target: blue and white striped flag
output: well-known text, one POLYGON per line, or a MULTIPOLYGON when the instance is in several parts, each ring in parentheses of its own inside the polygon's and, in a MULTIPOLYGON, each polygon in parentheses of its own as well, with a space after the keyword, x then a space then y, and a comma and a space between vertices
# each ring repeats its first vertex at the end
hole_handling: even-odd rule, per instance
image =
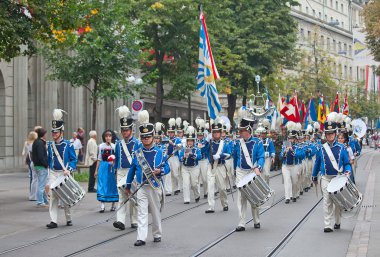
POLYGON ((200 18, 200 31, 199 54, 198 70, 197 83, 197 89, 201 91, 201 96, 207 98, 207 106, 209 115, 211 119, 215 119, 221 110, 222 108, 218 98, 218 94, 215 83, 215 80, 219 79, 219 75, 215 65, 208 35, 207 30, 205 19, 203 13, 201 13, 200 18))

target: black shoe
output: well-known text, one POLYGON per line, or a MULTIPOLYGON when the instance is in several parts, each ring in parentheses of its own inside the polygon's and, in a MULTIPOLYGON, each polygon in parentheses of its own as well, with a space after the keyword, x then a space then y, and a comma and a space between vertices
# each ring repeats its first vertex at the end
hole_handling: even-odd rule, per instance
POLYGON ((223 206, 223 211, 228 211, 228 206, 224 207, 223 206))
POLYGON ((116 222, 113 222, 113 225, 116 229, 117 228, 121 230, 125 230, 125 226, 122 222, 118 221, 114 221, 116 222))
POLYGON ((51 222, 45 226, 49 229, 57 228, 57 226, 58 228, 57 223, 51 222))
POLYGON ((154 238, 153 242, 157 243, 160 242, 161 242, 161 237, 156 237, 158 238, 154 238))
POLYGON ((114 206, 112 206, 110 210, 112 212, 116 210, 116 207, 114 206))
POLYGON ((204 199, 207 199, 208 198, 208 194, 204 194, 204 199))
POLYGON ((88 190, 88 193, 96 193, 98 191, 94 189, 90 189, 92 190, 88 190))
POLYGON ((334 229, 340 229, 340 224, 335 224, 334 227, 334 229))
POLYGON ((285 204, 289 204, 290 200, 288 199, 286 199, 285 202, 285 204))
POLYGON ((231 192, 231 189, 229 189, 225 190, 229 193, 231 192))
POLYGON ((303 195, 303 191, 302 192, 301 190, 300 195, 303 195))
POLYGON ((233 189, 236 189, 237 188, 235 184, 233 187, 233 189))
POLYGON ((105 211, 104 207, 103 209, 100 210, 99 213, 104 213, 105 211))
POLYGON ((141 240, 137 240, 134 244, 134 246, 142 246, 146 244, 145 242, 141 240))
POLYGON ((200 200, 200 197, 199 197, 195 199, 195 201, 197 204, 200 200))
POLYGON ((136 223, 132 223, 131 226, 131 228, 138 228, 138 225, 136 223))
POLYGON ((239 226, 235 229, 236 232, 240 232, 245 231, 245 227, 239 226))
POLYGON ((184 204, 190 204, 190 202, 184 202, 184 204))
POLYGON ((294 198, 292 200, 293 202, 297 202, 295 201, 298 199, 294 198))
POLYGON ((308 192, 308 188, 305 188, 304 191, 307 192, 308 192))
POLYGON ((173 194, 169 193, 164 196, 171 196, 173 194))
POLYGON ((256 223, 258 224, 254 224, 254 228, 259 229, 260 227, 260 223, 256 223))
POLYGON ((72 221, 67 221, 66 226, 72 226, 73 225, 72 221))
POLYGON ((205 212, 206 214, 210 213, 214 213, 216 211, 212 210, 206 210, 205 212))
POLYGON ((327 233, 332 232, 334 231, 330 228, 324 228, 324 232, 327 233))
POLYGON ((180 192, 180 190, 176 190, 174 193, 174 195, 178 195, 180 192))

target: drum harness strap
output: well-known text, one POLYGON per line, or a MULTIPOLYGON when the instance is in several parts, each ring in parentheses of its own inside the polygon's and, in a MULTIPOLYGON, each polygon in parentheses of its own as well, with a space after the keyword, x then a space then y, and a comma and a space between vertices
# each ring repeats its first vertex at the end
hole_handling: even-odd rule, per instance
POLYGON ((123 150, 130 164, 132 164, 132 158, 130 153, 126 145, 125 140, 122 140, 121 143, 123 150))
POLYGON ((332 152, 330 147, 329 147, 328 143, 324 143, 326 144, 323 144, 323 146, 334 168, 338 173, 342 173, 343 167, 340 169, 339 168, 336 160, 332 152))
POLYGON ((68 163, 65 168, 65 166, 61 156, 60 155, 56 147, 55 142, 53 142, 52 145, 52 147, 56 156, 57 156, 58 161, 63 169, 67 169, 68 163))
POLYGON ((244 139, 240 139, 240 143, 241 147, 242 150, 248 165, 249 165, 252 170, 254 168, 252 162, 250 155, 249 155, 247 147, 245 142, 244 139))

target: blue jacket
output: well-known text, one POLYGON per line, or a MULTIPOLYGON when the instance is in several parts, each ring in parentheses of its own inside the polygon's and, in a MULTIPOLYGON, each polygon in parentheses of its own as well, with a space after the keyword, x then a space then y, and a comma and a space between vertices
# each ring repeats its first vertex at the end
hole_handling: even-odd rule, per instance
MULTIPOLYGON (((252 162, 253 167, 257 167, 261 171, 264 165, 265 161, 265 154, 263 145, 261 140, 255 137, 252 137, 245 141, 247 148, 249 154, 252 162)), ((236 140, 235 142, 234 149, 234 169, 238 168, 243 169, 251 169, 246 160, 242 149, 240 140, 236 140)))
MULTIPOLYGON (((214 164, 225 164, 225 160, 230 158, 231 156, 232 149, 230 148, 231 146, 228 142, 223 144, 223 148, 220 155, 220 159, 219 159, 216 161, 214 161, 214 164)), ((220 144, 222 140, 216 141, 215 141, 211 139, 209 144, 208 147, 207 156, 210 163, 212 163, 213 159, 213 154, 214 156, 217 152, 220 144)))
MULTIPOLYGON (((126 168, 130 168, 131 164, 129 162, 127 157, 122 146, 122 140, 116 141, 115 152, 115 159, 114 168, 117 169, 126 168)), ((133 160, 134 155, 134 151, 138 149, 140 144, 139 140, 133 137, 127 142, 126 141, 126 146, 133 160)))
POLYGON ((185 158, 185 149, 180 150, 179 155, 179 159, 183 164, 185 166, 189 167, 193 167, 198 165, 198 161, 201 160, 201 156, 202 157, 200 149, 193 147, 192 149, 191 147, 191 152, 189 154, 188 158, 185 158))
POLYGON ((292 145, 292 149, 290 150, 285 154, 286 146, 283 146, 281 151, 280 156, 282 156, 282 163, 286 165, 295 165, 299 164, 303 154, 303 151, 298 145, 294 144, 292 145))
POLYGON ((269 156, 267 157, 271 157, 274 158, 275 156, 275 149, 272 139, 268 138, 264 138, 266 139, 262 139, 264 150, 266 154, 267 152, 269 156))
POLYGON ((357 139, 356 139, 351 136, 349 138, 349 145, 351 148, 354 154, 357 153, 358 157, 359 156, 361 152, 361 148, 359 143, 357 139))
POLYGON ((306 142, 306 146, 305 153, 307 159, 310 160, 311 160, 313 156, 317 153, 318 149, 316 145, 310 142, 306 142))
MULTIPOLYGON (((175 145, 182 144, 182 140, 180 138, 174 137, 173 138, 169 138, 169 141, 173 142, 175 145)), ((173 145, 169 143, 167 147, 167 154, 168 156, 172 154, 174 150, 174 145, 173 145)), ((175 156, 178 156, 178 152, 176 152, 175 156)))
POLYGON ((208 152, 210 151, 209 142, 204 138, 201 140, 197 140, 196 146, 197 145, 199 144, 197 143, 201 143, 203 146, 204 147, 200 148, 201 154, 201 159, 199 160, 203 160, 208 158, 208 152))
MULTIPOLYGON (((164 157, 162 149, 161 149, 154 145, 150 149, 146 149, 145 147, 141 145, 144 156, 150 167, 153 170, 159 166, 161 165, 161 163, 165 161, 163 166, 161 168, 161 176, 168 174, 170 170, 169 171, 169 166, 167 162, 165 160, 164 157)), ((136 177, 136 182, 141 185, 143 181, 146 181, 146 178, 136 157, 137 156, 134 156, 130 170, 129 170, 126 182, 126 186, 129 190, 131 188, 131 184, 134 179, 135 175, 136 177)))
MULTIPOLYGON (((71 172, 76 169, 77 159, 77 158, 73 145, 70 141, 63 139, 60 142, 55 144, 58 152, 62 159, 63 163, 67 169, 71 172)), ((59 162, 57 156, 56 156, 52 146, 53 141, 49 141, 48 144, 48 165, 51 170, 56 170, 60 171, 64 169, 63 168, 59 162)))
MULTIPOLYGON (((319 173, 321 176, 326 175, 337 175, 338 171, 334 169, 334 168, 323 146, 322 146, 317 153, 317 155, 312 175, 314 181, 316 180, 319 173)), ((336 141, 332 145, 331 150, 337 162, 339 169, 343 168, 343 172, 350 172, 352 171, 349 159, 348 153, 345 146, 341 144, 336 141)))

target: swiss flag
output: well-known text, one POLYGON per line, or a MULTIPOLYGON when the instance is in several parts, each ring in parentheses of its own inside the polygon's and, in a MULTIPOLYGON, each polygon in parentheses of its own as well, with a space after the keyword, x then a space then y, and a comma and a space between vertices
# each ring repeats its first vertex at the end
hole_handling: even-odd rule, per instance
POLYGON ((300 116, 298 108, 297 100, 294 96, 281 110, 280 112, 287 120, 295 122, 300 122, 300 116))

